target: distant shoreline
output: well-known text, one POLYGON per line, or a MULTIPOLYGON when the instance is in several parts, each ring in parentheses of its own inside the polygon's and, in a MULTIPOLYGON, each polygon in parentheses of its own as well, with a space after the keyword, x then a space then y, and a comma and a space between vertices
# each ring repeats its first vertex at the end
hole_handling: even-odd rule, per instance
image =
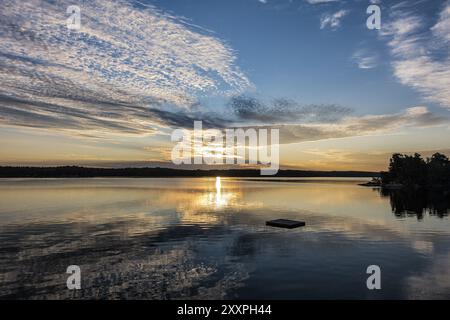
POLYGON ((219 176, 226 177, 303 177, 354 177, 358 178, 375 177, 379 177, 379 172, 353 171, 323 171, 301 170, 280 170, 276 175, 270 176, 261 176, 259 169, 237 169, 205 170, 194 170, 176 169, 156 167, 157 168, 99 168, 75 166, 43 167, 24 167, 0 166, 0 178, 83 178, 96 177, 100 178, 115 177, 140 178, 148 178, 211 177, 219 176))

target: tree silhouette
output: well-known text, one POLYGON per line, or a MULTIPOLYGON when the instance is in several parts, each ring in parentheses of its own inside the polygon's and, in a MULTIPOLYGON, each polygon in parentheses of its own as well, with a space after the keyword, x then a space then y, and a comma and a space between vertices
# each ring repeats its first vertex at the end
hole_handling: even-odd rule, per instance
POLYGON ((428 185, 443 186, 450 184, 450 161, 447 156, 439 153, 435 153, 432 157, 427 159, 427 163, 428 171, 427 181, 428 185))
POLYGON ((406 186, 417 186, 450 187, 450 161, 447 156, 439 153, 434 154, 425 161, 420 154, 416 153, 413 155, 407 155, 396 153, 391 156, 388 172, 382 172, 381 175, 382 183, 385 185, 394 183, 406 186))

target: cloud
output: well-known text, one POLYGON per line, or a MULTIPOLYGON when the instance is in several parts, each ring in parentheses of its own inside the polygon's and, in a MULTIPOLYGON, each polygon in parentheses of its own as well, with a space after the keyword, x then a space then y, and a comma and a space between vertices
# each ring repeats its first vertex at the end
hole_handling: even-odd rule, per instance
MULTIPOLYGON (((214 124, 211 120, 206 127, 218 129, 229 128, 241 128, 245 130, 249 128, 258 129, 280 129, 280 144, 287 144, 311 141, 317 141, 329 139, 388 134, 406 128, 425 128, 450 124, 450 119, 443 116, 438 116, 429 111, 427 107, 419 106, 408 108, 398 113, 360 116, 349 116, 351 109, 333 105, 310 105, 304 106, 288 101, 287 107, 284 106, 285 100, 275 100, 269 105, 265 104, 257 99, 248 97, 235 97, 230 102, 234 116, 223 117, 214 124)), ((185 130, 193 130, 193 118, 189 118, 185 123, 185 130)), ((202 119, 200 115, 195 120, 202 119)))
POLYGON ((347 15, 349 11, 347 10, 340 10, 332 14, 327 14, 323 15, 320 21, 320 29, 325 29, 323 28, 329 27, 333 30, 335 30, 340 27, 342 18, 346 16, 347 15))
POLYGON ((165 125, 161 112, 168 106, 187 108, 195 102, 198 95, 207 94, 230 95, 238 93, 252 85, 237 66, 235 53, 227 44, 206 31, 190 24, 185 19, 162 12, 153 7, 119 0, 108 2, 98 0, 80 2, 81 16, 81 29, 77 31, 68 30, 66 23, 66 8, 77 3, 72 1, 32 1, 22 2, 4 0, 0 14, 0 105, 1 109, 0 122, 6 124, 81 130, 81 129, 120 133, 142 134, 151 132, 158 125, 165 125))
POLYGON ((432 30, 434 35, 440 39, 446 42, 450 42, 450 2, 447 3, 447 4, 441 12, 440 17, 438 21, 431 29, 432 30))
POLYGON ((229 105, 237 122, 247 121, 254 122, 272 123, 309 122, 318 122, 333 121, 339 119, 343 116, 349 114, 352 110, 348 108, 335 105, 303 105, 295 101, 283 98, 275 99, 267 104, 253 97, 243 96, 236 96, 230 100, 229 105))
POLYGON ((195 120, 201 120, 204 129, 245 128, 280 128, 280 143, 285 144, 328 139, 389 133, 407 127, 421 128, 441 125, 450 123, 446 117, 436 116, 423 106, 409 108, 399 113, 378 115, 356 116, 350 116, 352 109, 336 105, 303 105, 295 101, 281 98, 266 103, 254 97, 244 96, 237 96, 230 99, 227 112, 209 112, 198 110, 164 110, 124 104, 113 104, 98 100, 93 102, 96 106, 105 105, 104 109, 96 108, 96 112, 85 113, 58 105, 32 102, 0 95, 0 103, 10 105, 4 108, 0 114, 0 121, 19 126, 63 130, 69 131, 72 135, 88 138, 107 138, 103 133, 118 132, 122 134, 137 135, 153 133, 160 133, 164 135, 166 131, 158 132, 148 126, 149 121, 160 127, 192 129, 195 120))
POLYGON ((420 106, 409 108, 399 113, 379 115, 369 115, 358 117, 347 117, 337 122, 323 123, 299 124, 275 125, 267 127, 280 129, 280 143, 283 144, 295 143, 307 141, 315 141, 327 139, 380 134, 384 134, 408 127, 422 128, 441 125, 450 123, 450 119, 434 115, 425 107, 420 106))
POLYGON ((392 12, 390 21, 382 26, 381 34, 383 38, 388 39, 388 45, 394 58, 393 63, 394 74, 402 84, 412 87, 418 91, 428 100, 439 104, 446 108, 450 108, 450 52, 448 48, 450 29, 450 2, 446 2, 436 23, 430 27, 422 16, 402 10, 392 12))
POLYGON ((40 128, 63 131, 71 135, 88 138, 104 138, 109 134, 132 135, 145 135, 158 133, 158 128, 173 127, 191 128, 195 120, 201 119, 205 128, 222 127, 231 121, 223 118, 219 115, 202 112, 195 112, 188 110, 164 110, 156 108, 100 100, 78 101, 77 103, 82 108, 72 108, 73 101, 67 106, 63 103, 50 103, 11 97, 0 94, 0 105, 2 106, 0 116, 0 123, 23 127, 40 128))
POLYGON ((371 69, 376 67, 378 62, 378 56, 375 54, 365 49, 358 49, 352 56, 352 60, 357 64, 360 69, 371 69))

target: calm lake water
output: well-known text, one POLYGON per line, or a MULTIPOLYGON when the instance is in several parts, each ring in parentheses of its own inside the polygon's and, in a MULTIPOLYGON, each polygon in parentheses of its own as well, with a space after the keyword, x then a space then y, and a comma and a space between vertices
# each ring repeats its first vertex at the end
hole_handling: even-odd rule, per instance
POLYGON ((111 179, 0 179, 0 298, 39 299, 236 299, 317 299, 407 299, 450 298, 450 228, 448 195, 424 194, 381 193, 377 190, 356 185, 366 179, 289 179, 285 181, 265 179, 240 179, 222 178, 220 184, 215 178, 111 179), (306 227, 289 230, 265 226, 265 221, 277 218, 304 220, 306 227), (80 265, 82 290, 68 290, 66 268, 70 265, 80 265), (366 269, 370 264, 381 267, 381 290, 368 290, 366 269))

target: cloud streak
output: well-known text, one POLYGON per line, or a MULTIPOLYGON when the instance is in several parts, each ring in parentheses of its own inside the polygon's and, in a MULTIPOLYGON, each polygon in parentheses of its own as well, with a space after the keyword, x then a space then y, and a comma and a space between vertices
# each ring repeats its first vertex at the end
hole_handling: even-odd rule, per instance
POLYGON ((280 143, 285 144, 309 141, 317 141, 327 139, 384 134, 408 127, 423 128, 447 124, 450 123, 448 118, 434 115, 425 107, 420 106, 409 108, 399 113, 379 115, 369 115, 358 117, 346 117, 339 121, 326 123, 296 124, 279 125, 267 126, 271 128, 278 128, 280 131, 280 143))
POLYGON ((198 95, 229 95, 238 93, 252 85, 237 65, 235 53, 227 44, 206 31, 191 25, 185 19, 162 12, 151 6, 137 7, 125 1, 82 1, 78 3, 71 1, 33 1, 21 2, 4 0, 0 14, 0 91, 1 123, 14 125, 58 127, 64 129, 81 129, 133 133, 151 132, 157 124, 164 125, 164 120, 161 116, 166 105, 186 108, 195 103, 198 95), (77 3, 81 10, 81 29, 77 31, 68 30, 66 24, 66 8, 77 3))
POLYGON ((276 123, 288 123, 295 122, 295 123, 335 121, 352 112, 350 108, 343 107, 338 105, 303 105, 293 100, 281 98, 275 99, 268 104, 261 101, 253 97, 243 96, 237 96, 230 99, 229 106, 238 122, 244 121, 251 122, 276 123))
POLYGON ((358 66, 358 68, 363 69, 371 69, 376 67, 378 63, 378 57, 374 54, 364 49, 359 49, 352 55, 352 59, 358 66))
POLYGON ((391 20, 382 26, 381 35, 388 40, 388 45, 394 58, 393 65, 394 73, 401 83, 417 90, 428 100, 439 104, 450 109, 450 52, 447 47, 450 41, 450 1, 447 1, 443 6, 437 22, 429 28, 426 20, 419 15, 402 10, 394 11, 391 15, 391 20))
POLYGON ((332 29, 333 30, 335 30, 339 28, 341 24, 341 20, 347 15, 349 11, 341 9, 341 10, 331 14, 326 14, 321 17, 320 24, 320 29, 324 29, 328 27, 332 29))

